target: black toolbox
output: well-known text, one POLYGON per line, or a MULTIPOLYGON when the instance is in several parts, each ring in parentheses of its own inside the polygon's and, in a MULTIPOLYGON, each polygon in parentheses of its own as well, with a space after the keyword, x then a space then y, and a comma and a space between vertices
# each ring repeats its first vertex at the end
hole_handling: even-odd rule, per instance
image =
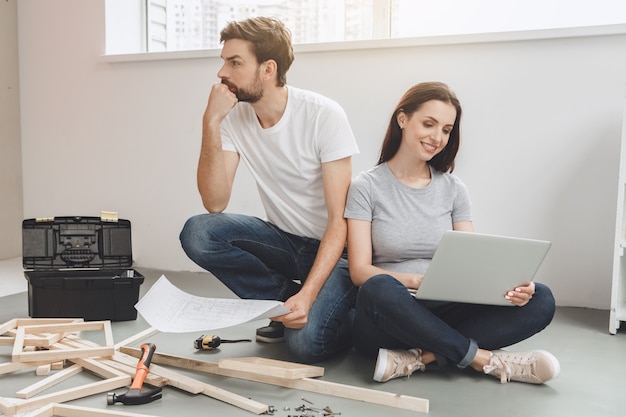
POLYGON ((28 300, 29 316, 33 318, 82 318, 86 320, 100 320, 123 321, 136 319, 138 313, 134 307, 138 300, 140 286, 145 278, 132 267, 131 221, 109 217, 73 217, 25 219, 22 224, 23 264, 25 277, 28 282, 28 300))

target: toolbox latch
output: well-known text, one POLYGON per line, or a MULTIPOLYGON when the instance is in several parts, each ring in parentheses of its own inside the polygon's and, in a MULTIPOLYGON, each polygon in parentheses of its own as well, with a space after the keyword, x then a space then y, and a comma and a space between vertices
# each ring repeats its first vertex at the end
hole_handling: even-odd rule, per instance
POLYGON ((118 221, 118 214, 117 212, 109 211, 101 211, 101 215, 100 217, 102 222, 112 222, 117 223, 118 221))

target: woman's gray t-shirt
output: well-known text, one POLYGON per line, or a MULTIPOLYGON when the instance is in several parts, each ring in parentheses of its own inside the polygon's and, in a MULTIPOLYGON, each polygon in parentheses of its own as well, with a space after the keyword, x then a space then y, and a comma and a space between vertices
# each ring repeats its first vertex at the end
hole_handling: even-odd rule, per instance
POLYGON ((466 187, 455 175, 436 171, 431 168, 431 183, 423 189, 412 188, 398 181, 385 162, 357 175, 349 189, 344 217, 372 222, 372 264, 391 271, 424 274, 445 231, 452 230, 452 223, 472 220, 470 199, 466 187))

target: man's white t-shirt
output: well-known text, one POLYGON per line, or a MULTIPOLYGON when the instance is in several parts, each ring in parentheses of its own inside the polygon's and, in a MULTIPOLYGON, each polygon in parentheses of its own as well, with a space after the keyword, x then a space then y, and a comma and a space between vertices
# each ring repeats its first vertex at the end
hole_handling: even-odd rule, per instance
POLYGON ((358 154, 359 150, 344 110, 334 101, 316 93, 288 86, 288 99, 284 114, 278 124, 266 129, 262 128, 250 103, 239 102, 221 124, 222 146, 224 150, 237 152, 255 179, 268 221, 289 233, 321 240, 327 223, 327 214, 323 189, 321 164, 358 154))

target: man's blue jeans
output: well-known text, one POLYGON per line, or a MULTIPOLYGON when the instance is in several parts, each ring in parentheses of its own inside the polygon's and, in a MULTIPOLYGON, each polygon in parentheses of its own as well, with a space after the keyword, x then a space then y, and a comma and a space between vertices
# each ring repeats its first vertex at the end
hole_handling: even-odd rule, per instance
MULTIPOLYGON (((214 275, 241 299, 267 299, 284 301, 299 291, 307 276, 317 254, 320 241, 287 233, 273 225, 258 218, 239 214, 221 213, 208 213, 191 217, 186 223, 180 235, 182 247, 191 260, 214 275)), ((352 338, 352 324, 357 290, 351 281, 348 270, 347 259, 343 256, 319 293, 309 313, 307 325, 301 329, 285 329, 285 343, 294 360, 305 363, 319 362, 351 346, 352 338)))
POLYGON ((544 329, 551 321, 555 312, 555 301, 549 287, 536 282, 535 294, 524 307, 483 305, 448 302, 417 300, 408 292, 405 286, 390 275, 382 274, 368 279, 359 289, 356 306, 356 315, 354 323, 354 348, 367 356, 375 358, 379 348, 396 349, 420 348, 424 351, 435 353, 439 366, 454 365, 462 369, 470 364, 478 348, 493 350, 502 348, 524 340, 544 329))

